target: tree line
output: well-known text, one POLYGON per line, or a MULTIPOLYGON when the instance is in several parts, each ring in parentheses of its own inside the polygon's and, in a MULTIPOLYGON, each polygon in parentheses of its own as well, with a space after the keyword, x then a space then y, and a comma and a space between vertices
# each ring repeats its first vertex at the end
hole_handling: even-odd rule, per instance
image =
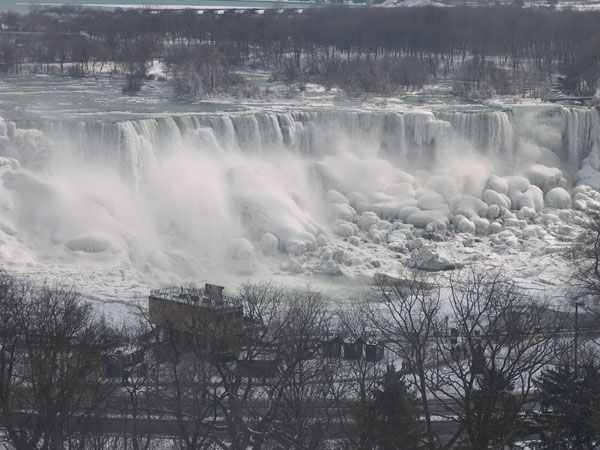
POLYGON ((3 34, 0 49, 0 65, 6 71, 22 71, 25 64, 33 64, 40 70, 49 70, 56 64, 63 70, 65 64, 92 71, 112 65, 135 65, 138 73, 154 59, 166 59, 181 47, 210 46, 222 54, 233 64, 255 64, 271 69, 275 76, 288 79, 327 80, 348 84, 349 71, 355 79, 352 88, 379 91, 401 87, 417 87, 422 83, 452 77, 468 90, 476 87, 481 93, 491 89, 499 93, 529 93, 554 82, 553 75, 560 74, 560 86, 566 91, 576 94, 594 94, 600 75, 600 12, 589 11, 537 9, 512 6, 467 7, 457 6, 449 8, 358 8, 336 7, 308 9, 301 14, 266 11, 262 14, 216 14, 191 10, 176 11, 126 10, 104 11, 67 7, 48 9, 33 9, 27 14, 3 13, 0 17, 0 25, 5 32, 29 32, 17 35, 3 34), (360 80, 380 73, 382 82, 370 87, 360 80), (375 67, 369 75, 361 75, 366 67, 375 67))
POLYGON ((527 295, 499 275, 468 271, 447 278, 406 272, 393 281, 376 287, 368 298, 350 307, 334 308, 317 290, 291 291, 269 283, 245 284, 236 295, 235 302, 244 306, 244 333, 235 347, 223 324, 191 315, 186 320, 185 333, 173 315, 165 314, 158 325, 141 306, 137 321, 117 328, 92 310, 73 289, 50 285, 38 286, 2 273, 0 281, 0 439, 14 449, 150 449, 162 444, 179 449, 412 449, 505 449, 526 436, 536 436, 538 448, 593 449, 600 441, 600 366, 594 358, 594 342, 581 338, 578 363, 573 361, 572 318, 527 295), (357 344, 373 337, 385 343, 386 357, 369 358, 357 344), (132 363, 115 378, 107 371, 116 354, 132 363), (352 345, 342 355, 334 349, 340 339, 352 345))

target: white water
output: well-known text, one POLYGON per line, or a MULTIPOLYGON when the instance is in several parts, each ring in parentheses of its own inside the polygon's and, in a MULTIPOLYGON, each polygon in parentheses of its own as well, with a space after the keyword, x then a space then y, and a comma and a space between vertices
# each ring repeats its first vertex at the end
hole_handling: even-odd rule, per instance
MULTIPOLYGON (((45 120, 13 122, 7 117, 0 130, 0 259, 9 267, 71 266, 126 267, 142 275, 147 284, 159 284, 163 281, 222 278, 223 273, 268 276, 283 269, 289 272, 344 273, 349 276, 366 270, 366 262, 346 262, 335 250, 342 238, 353 235, 387 249, 419 235, 411 230, 398 237, 402 222, 437 232, 460 231, 486 236, 494 231, 494 221, 504 230, 514 225, 500 207, 498 215, 492 206, 506 200, 532 224, 543 216, 544 195, 553 188, 572 187, 582 163, 588 180, 597 176, 600 118, 597 110, 551 106, 509 106, 505 110, 477 109, 393 112, 316 110, 293 112, 176 115, 135 121, 59 121, 45 120), (499 185, 484 193, 491 175, 503 176, 499 185), (370 220, 364 213, 376 212, 377 220, 370 220)), ((552 202, 566 201, 557 190, 552 196, 552 202)))

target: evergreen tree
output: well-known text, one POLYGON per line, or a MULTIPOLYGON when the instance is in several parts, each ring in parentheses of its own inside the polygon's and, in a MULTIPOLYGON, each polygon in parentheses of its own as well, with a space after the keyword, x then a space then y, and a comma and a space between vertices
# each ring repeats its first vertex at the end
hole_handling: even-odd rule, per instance
POLYGON ((580 373, 576 374, 573 368, 565 365, 549 369, 542 374, 539 384, 541 412, 536 416, 536 421, 539 428, 542 442, 542 448, 555 450, 570 449, 597 449, 600 445, 600 366, 592 361, 588 361, 579 368, 580 373))
POLYGON ((374 430, 376 448, 382 450, 412 450, 419 448, 421 429, 415 395, 409 391, 401 373, 395 369, 394 365, 389 365, 378 387, 373 394, 373 404, 375 425, 374 430))

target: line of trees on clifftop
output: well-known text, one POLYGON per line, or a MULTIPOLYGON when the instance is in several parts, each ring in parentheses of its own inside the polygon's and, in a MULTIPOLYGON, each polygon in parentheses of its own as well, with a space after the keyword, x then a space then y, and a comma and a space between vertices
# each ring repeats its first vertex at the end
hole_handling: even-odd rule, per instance
MULTIPOLYGON (((293 81, 302 77, 338 79, 333 73, 342 70, 361 73, 361 64, 387 64, 381 71, 399 73, 395 86, 414 86, 451 75, 462 83, 471 86, 482 84, 500 93, 523 92, 552 81, 552 74, 560 74, 561 88, 575 94, 594 94, 600 75, 600 12, 586 11, 526 9, 513 6, 417 8, 354 8, 335 7, 280 14, 267 10, 261 15, 199 13, 193 10, 173 11, 128 10, 102 11, 66 7, 49 10, 34 9, 28 14, 3 13, 0 17, 0 25, 4 31, 0 44, 0 66, 6 71, 21 71, 26 63, 33 63, 39 71, 50 70, 52 65, 75 66, 92 72, 110 64, 134 65, 138 71, 154 59, 163 59, 176 52, 176 47, 212 46, 234 64, 251 62, 271 69, 275 75, 293 81), (16 31, 29 33, 9 34, 16 31)), ((381 87, 358 86, 381 92, 381 87)))

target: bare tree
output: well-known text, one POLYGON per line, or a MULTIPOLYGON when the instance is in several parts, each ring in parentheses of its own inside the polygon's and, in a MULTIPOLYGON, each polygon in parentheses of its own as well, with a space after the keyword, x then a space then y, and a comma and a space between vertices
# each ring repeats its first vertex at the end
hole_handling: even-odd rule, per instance
POLYGON ((471 449, 492 448, 501 449, 512 443, 519 432, 526 407, 534 401, 534 382, 541 369, 557 357, 557 333, 560 323, 557 315, 541 300, 531 298, 519 290, 515 285, 498 274, 489 274, 472 270, 451 276, 448 281, 450 293, 448 302, 452 312, 450 324, 457 332, 457 341, 442 339, 437 340, 438 350, 442 361, 432 394, 447 412, 447 418, 457 422, 458 430, 455 436, 464 435, 471 449))
POLYGON ((245 322, 244 327, 243 347, 236 364, 215 360, 216 368, 223 383, 224 395, 218 398, 223 417, 226 439, 222 439, 217 442, 222 448, 233 449, 245 449, 249 447, 258 450, 269 443, 272 432, 276 403, 283 380, 278 375, 279 362, 275 353, 278 344, 278 340, 283 333, 280 316, 286 300, 286 294, 282 287, 266 282, 261 283, 247 283, 241 286, 237 298, 244 307, 245 322))
POLYGON ((572 272, 570 281, 575 290, 573 295, 576 301, 588 298, 596 302, 600 299, 600 213, 589 211, 584 230, 580 234, 577 239, 568 250, 567 257, 571 261, 572 272))
POLYGON ((2 400, 1 407, 3 423, 11 443, 16 449, 45 449, 52 450, 65 448, 67 442, 83 444, 90 414, 113 390, 112 384, 101 380, 104 355, 114 349, 118 342, 116 334, 104 319, 96 316, 90 306, 82 302, 80 295, 74 289, 47 285, 35 286, 31 282, 12 279, 4 275, 2 280, 3 288, 1 303, 4 328, 2 339, 2 400))
POLYGON ((311 289, 301 292, 293 292, 288 296, 277 327, 282 332, 277 338, 276 356, 281 363, 278 376, 281 378, 275 402, 275 425, 273 429, 273 438, 283 448, 305 450, 323 448, 327 435, 327 417, 325 413, 329 400, 327 393, 327 383, 329 372, 328 361, 320 357, 321 342, 329 335, 330 317, 321 294, 311 289))
MULTIPOLYGON (((329 348, 329 356, 332 362, 331 366, 331 380, 329 384, 332 399, 329 410, 332 420, 340 430, 338 440, 343 443, 343 448, 361 450, 368 450, 376 448, 381 437, 380 414, 377 393, 380 392, 386 366, 385 362, 376 355, 372 358, 362 354, 356 358, 342 358, 341 351, 342 341, 361 342, 366 341, 373 327, 361 304, 355 304, 352 308, 342 310, 337 313, 338 326, 336 336, 325 345, 334 346, 329 348)), ((385 434, 391 435, 389 428, 385 434)))
POLYGON ((404 368, 417 391, 425 422, 426 434, 425 440, 428 448, 435 449, 438 441, 434 432, 428 395, 432 388, 430 384, 431 378, 429 373, 435 362, 435 338, 441 305, 440 286, 434 277, 414 272, 404 271, 390 283, 382 283, 377 287, 381 308, 371 307, 368 313, 372 325, 380 331, 389 343, 389 349, 403 360, 404 368))
POLYGON ((172 420, 172 428, 170 432, 175 448, 183 450, 199 450, 211 448, 215 439, 215 425, 220 415, 215 397, 218 393, 220 383, 214 378, 217 374, 210 360, 208 351, 209 345, 207 338, 215 335, 213 330, 216 324, 212 318, 197 314, 188 315, 174 314, 167 309, 147 317, 152 345, 151 350, 155 359, 157 383, 156 389, 162 409, 163 418, 172 420))

